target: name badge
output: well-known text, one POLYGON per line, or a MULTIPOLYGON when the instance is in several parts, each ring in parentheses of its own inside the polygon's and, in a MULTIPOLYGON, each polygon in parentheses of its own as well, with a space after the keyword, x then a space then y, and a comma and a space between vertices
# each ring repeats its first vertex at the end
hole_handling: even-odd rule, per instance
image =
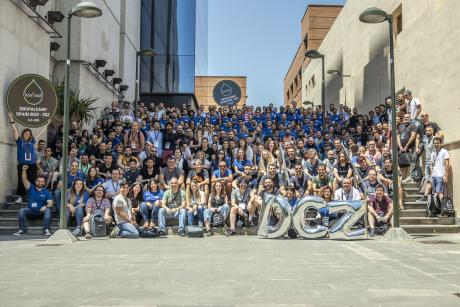
POLYGON ((37 208, 37 202, 32 202, 31 205, 32 208, 37 208))
POLYGON ((171 146, 171 143, 169 142, 165 142, 165 149, 169 150, 171 146))
POLYGON ((154 141, 154 146, 155 148, 159 148, 159 143, 157 140, 155 143, 154 141))
POLYGON ((244 209, 246 208, 246 204, 244 203, 239 203, 239 208, 244 209))

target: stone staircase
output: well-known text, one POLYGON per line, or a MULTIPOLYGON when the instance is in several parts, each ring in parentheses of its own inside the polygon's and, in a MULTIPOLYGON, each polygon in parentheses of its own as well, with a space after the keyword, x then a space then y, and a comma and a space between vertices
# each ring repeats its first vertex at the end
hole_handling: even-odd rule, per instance
POLYGON ((418 183, 406 183, 402 182, 403 192, 403 201, 405 209, 401 211, 400 222, 401 227, 405 229, 408 234, 415 235, 427 235, 451 233, 460 233, 460 224, 456 224, 456 218, 426 218, 426 210, 427 202, 418 201, 422 196, 419 191, 420 187, 418 183))

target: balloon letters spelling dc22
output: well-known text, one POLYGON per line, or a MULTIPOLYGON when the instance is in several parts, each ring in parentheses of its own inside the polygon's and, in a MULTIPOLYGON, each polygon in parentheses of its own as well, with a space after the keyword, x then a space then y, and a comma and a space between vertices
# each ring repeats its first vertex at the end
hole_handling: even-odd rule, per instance
POLYGON ((292 211, 287 199, 279 195, 272 195, 264 199, 263 205, 260 213, 258 235, 265 238, 278 238, 283 237, 292 226, 300 237, 307 239, 317 239, 325 237, 328 233, 331 239, 367 239, 367 228, 351 229, 366 213, 365 201, 335 201, 327 203, 320 197, 312 196, 307 196, 299 200, 292 211), (313 226, 306 223, 305 215, 309 212, 323 212, 328 211, 330 216, 339 213, 343 213, 331 227, 317 224, 313 226))

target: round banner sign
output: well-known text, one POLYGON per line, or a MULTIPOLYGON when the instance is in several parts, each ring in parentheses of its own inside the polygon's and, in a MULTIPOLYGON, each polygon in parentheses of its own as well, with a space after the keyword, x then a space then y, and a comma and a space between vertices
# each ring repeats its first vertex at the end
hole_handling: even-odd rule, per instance
POLYGON ((6 102, 8 110, 19 124, 31 128, 36 128, 46 125, 55 113, 57 108, 58 99, 54 88, 50 81, 42 76, 35 74, 29 74, 18 77, 11 83, 7 91, 6 102))
POLYGON ((213 97, 215 101, 218 105, 225 106, 233 106, 237 104, 241 100, 242 92, 240 86, 235 82, 231 80, 223 80, 216 84, 213 90, 213 97))

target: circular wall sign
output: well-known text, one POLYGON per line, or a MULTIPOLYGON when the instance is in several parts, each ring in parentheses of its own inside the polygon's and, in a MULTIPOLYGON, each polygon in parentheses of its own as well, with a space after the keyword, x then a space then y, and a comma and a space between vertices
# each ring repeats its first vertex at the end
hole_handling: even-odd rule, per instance
POLYGON ((215 101, 218 105, 225 106, 233 106, 237 104, 241 100, 242 92, 240 86, 235 82, 231 80, 222 80, 216 84, 213 90, 213 97, 215 101))
POLYGON ((54 88, 50 81, 42 76, 35 74, 27 74, 19 77, 11 83, 7 91, 6 102, 8 110, 12 115, 16 122, 26 127, 35 128, 46 125, 55 113, 57 108, 58 99, 54 88))

